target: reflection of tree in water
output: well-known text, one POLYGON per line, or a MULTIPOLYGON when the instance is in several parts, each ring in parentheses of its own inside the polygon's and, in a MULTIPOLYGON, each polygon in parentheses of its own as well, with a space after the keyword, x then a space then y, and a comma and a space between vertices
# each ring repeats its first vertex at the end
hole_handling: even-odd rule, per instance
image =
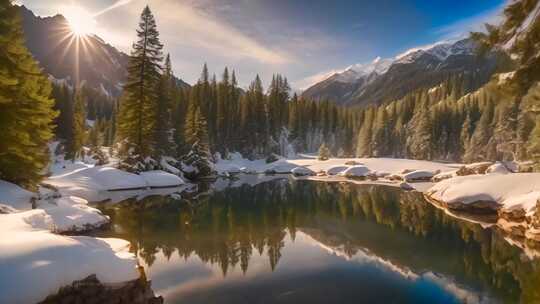
POLYGON ((287 234, 294 240, 297 231, 302 230, 327 246, 341 247, 349 257, 366 248, 372 253, 397 265, 402 265, 418 273, 430 271, 454 277, 456 281, 471 286, 480 286, 493 292, 507 302, 515 302, 517 298, 522 302, 531 303, 540 301, 540 262, 525 259, 519 249, 508 244, 499 233, 474 224, 455 219, 428 204, 416 193, 405 193, 388 187, 281 180, 250 187, 233 188, 202 198, 194 204, 186 201, 175 201, 166 197, 151 197, 139 202, 128 201, 106 211, 113 219, 115 235, 131 241, 133 248, 146 263, 152 265, 159 250, 169 259, 176 251, 180 257, 187 258, 194 254, 206 263, 220 265, 224 275, 238 264, 245 274, 252 254, 266 255, 273 271, 278 264, 287 234))

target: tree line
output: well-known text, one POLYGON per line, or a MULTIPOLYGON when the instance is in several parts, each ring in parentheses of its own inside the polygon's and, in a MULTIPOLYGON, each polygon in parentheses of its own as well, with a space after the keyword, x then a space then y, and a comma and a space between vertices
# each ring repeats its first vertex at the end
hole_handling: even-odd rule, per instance
POLYGON ((194 176, 212 174, 210 161, 216 157, 227 157, 232 152, 239 152, 248 158, 267 158, 275 154, 285 156, 300 152, 313 152, 322 147, 327 156, 384 156, 471 162, 483 160, 540 160, 540 57, 535 55, 540 43, 540 22, 538 16, 528 24, 527 31, 517 31, 533 11, 535 1, 514 1, 505 11, 505 21, 498 27, 488 26, 485 34, 472 33, 482 50, 500 50, 511 40, 517 42, 503 50, 512 54, 512 64, 503 69, 514 72, 497 75, 486 83, 479 82, 474 73, 450 76, 436 87, 418 89, 395 101, 365 108, 346 108, 337 106, 329 100, 312 101, 292 93, 286 77, 276 73, 265 90, 259 75, 244 90, 238 86, 236 72, 225 67, 218 80, 204 64, 199 81, 191 87, 180 86, 174 74, 170 56, 164 55, 155 18, 148 7, 143 10, 129 62, 127 79, 122 96, 117 100, 84 87, 71 87, 59 84, 51 85, 26 47, 20 19, 16 8, 8 0, 1 0, 0 8, 0 74, 0 179, 28 186, 36 185, 45 173, 50 156, 47 144, 54 136, 61 141, 66 158, 74 160, 90 153, 99 160, 104 157, 102 146, 111 147, 121 160, 120 167, 134 171, 177 168, 194 176))

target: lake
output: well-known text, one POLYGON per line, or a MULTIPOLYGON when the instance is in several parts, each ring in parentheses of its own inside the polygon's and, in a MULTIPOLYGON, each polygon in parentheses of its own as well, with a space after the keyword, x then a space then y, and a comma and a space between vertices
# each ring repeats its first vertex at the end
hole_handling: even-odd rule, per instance
POLYGON ((425 201, 420 193, 402 191, 393 187, 305 181, 284 178, 253 185, 237 185, 203 193, 195 199, 181 199, 162 196, 152 196, 139 201, 132 199, 116 204, 105 204, 98 206, 113 219, 111 228, 99 235, 127 239, 143 265, 155 292, 164 296, 166 303, 445 303, 539 303, 540 296, 540 260, 527 257, 521 249, 510 245, 498 231, 451 217, 425 201))

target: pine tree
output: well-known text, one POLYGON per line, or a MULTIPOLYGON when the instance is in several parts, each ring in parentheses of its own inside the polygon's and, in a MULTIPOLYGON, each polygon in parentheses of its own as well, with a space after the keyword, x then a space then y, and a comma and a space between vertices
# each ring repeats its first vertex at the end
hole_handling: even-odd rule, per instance
POLYGON ((540 115, 536 118, 536 123, 534 128, 529 136, 527 148, 527 151, 529 155, 535 162, 536 168, 540 170, 540 115))
POLYGON ((366 109, 364 113, 364 117, 363 119, 362 126, 358 134, 356 154, 359 157, 367 157, 371 156, 372 152, 372 129, 373 123, 374 109, 370 107, 370 108, 366 109))
POLYGON ((120 139, 124 142, 123 156, 124 160, 129 158, 131 162, 141 161, 152 155, 155 147, 154 138, 156 126, 156 107, 158 96, 158 91, 161 75, 162 45, 160 42, 155 20, 148 6, 143 10, 137 32, 138 40, 133 46, 128 67, 128 77, 120 107, 120 111, 118 119, 118 130, 120 139))
POLYGON ((320 147, 318 153, 318 160, 322 160, 323 161, 328 160, 331 156, 330 151, 324 142, 320 147))
POLYGON ((159 94, 158 96, 155 120, 155 138, 154 140, 156 145, 154 157, 158 160, 163 156, 170 156, 176 149, 171 132, 171 122, 172 98, 174 87, 174 77, 172 71, 170 56, 171 55, 167 54, 163 74, 161 78, 159 94))
POLYGON ((2 0, 0 4, 0 128, 0 179, 16 183, 25 186, 33 187, 40 180, 49 160, 47 142, 53 136, 52 123, 57 114, 53 109, 54 102, 50 97, 52 89, 50 84, 25 46, 20 16, 18 15, 19 7, 11 5, 11 1, 2 0))
POLYGON ((427 101, 425 100, 420 102, 416 108, 416 112, 409 124, 408 129, 409 136, 407 138, 407 146, 411 157, 415 159, 422 159, 431 160, 433 153, 433 138, 432 134, 433 130, 433 125, 427 106, 427 101))
POLYGON ((494 108, 493 104, 490 100, 485 107, 479 120, 471 137, 470 143, 467 150, 465 151, 464 158, 465 162, 470 162, 478 160, 488 160, 488 144, 492 134, 491 129, 492 120, 494 108))
POLYGON ((85 133, 86 121, 85 104, 84 99, 81 91, 75 92, 75 98, 73 107, 73 111, 71 119, 72 130, 69 138, 66 143, 66 154, 65 158, 72 160, 73 163, 76 158, 82 156, 83 145, 85 140, 85 133))

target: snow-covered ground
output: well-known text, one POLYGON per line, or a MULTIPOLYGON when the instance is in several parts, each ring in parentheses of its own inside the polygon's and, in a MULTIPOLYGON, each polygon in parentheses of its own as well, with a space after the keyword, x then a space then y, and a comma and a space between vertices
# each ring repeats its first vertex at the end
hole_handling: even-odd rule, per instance
POLYGON ((0 303, 35 303, 46 298, 50 294, 56 293, 60 287, 67 285, 95 273, 102 283, 116 283, 130 281, 139 278, 136 257, 128 251, 129 242, 118 239, 103 239, 83 236, 71 237, 54 234, 49 229, 52 216, 44 210, 38 209, 9 214, 0 214, 0 303))
POLYGON ((102 283, 121 283, 137 279, 141 275, 137 268, 138 262, 135 256, 129 252, 129 243, 123 240, 109 238, 105 239, 81 236, 65 236, 58 233, 76 233, 94 229, 109 223, 110 219, 95 208, 88 205, 88 201, 120 201, 130 197, 142 198, 148 195, 168 195, 182 190, 186 183, 179 177, 163 171, 150 171, 137 175, 113 168, 113 164, 102 166, 96 166, 86 161, 64 161, 62 157, 52 155, 53 161, 49 169, 52 175, 43 182, 54 187, 40 187, 39 193, 30 192, 14 184, 0 180, 0 214, 0 230, 0 303, 35 303, 58 291, 62 287, 95 274, 102 283))

